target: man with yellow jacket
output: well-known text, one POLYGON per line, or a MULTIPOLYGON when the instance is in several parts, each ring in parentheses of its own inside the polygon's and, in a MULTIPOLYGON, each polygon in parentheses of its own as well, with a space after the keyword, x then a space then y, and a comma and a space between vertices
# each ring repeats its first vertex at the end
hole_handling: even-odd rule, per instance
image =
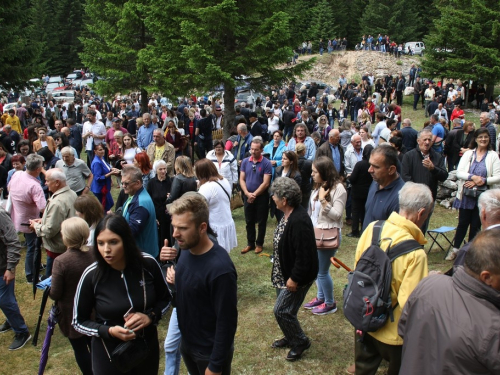
MULTIPOLYGON (((390 363, 387 375, 398 375, 401 364, 401 358, 403 341, 397 332, 398 322, 403 308, 408 298, 420 281, 428 275, 427 256, 422 248, 394 259, 392 266, 391 299, 394 307, 394 322, 389 319, 385 325, 375 332, 371 332, 365 335, 363 342, 356 341, 355 348, 355 375, 362 375, 375 374, 383 358, 390 363)), ((389 245, 393 247, 403 241, 413 239, 423 245, 427 242, 420 228, 431 211, 433 204, 433 198, 430 190, 426 185, 407 182, 399 192, 399 213, 393 212, 385 222, 381 232, 381 240, 380 247, 386 251, 389 245)), ((355 258, 355 264, 359 261, 364 251, 371 245, 374 221, 367 226, 358 243, 355 258)))

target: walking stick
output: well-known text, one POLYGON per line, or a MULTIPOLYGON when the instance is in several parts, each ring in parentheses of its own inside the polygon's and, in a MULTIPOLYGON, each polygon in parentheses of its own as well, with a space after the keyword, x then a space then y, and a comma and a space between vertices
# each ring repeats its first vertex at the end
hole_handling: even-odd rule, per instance
POLYGON ((331 263, 337 268, 340 269, 340 266, 349 272, 353 271, 341 261, 337 258, 333 257, 331 258, 330 259, 331 263))

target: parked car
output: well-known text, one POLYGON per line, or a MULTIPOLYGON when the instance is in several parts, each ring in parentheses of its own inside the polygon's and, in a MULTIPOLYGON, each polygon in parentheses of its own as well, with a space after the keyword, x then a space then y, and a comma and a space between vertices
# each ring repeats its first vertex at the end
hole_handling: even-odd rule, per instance
POLYGON ((54 82, 52 83, 48 83, 45 89, 46 93, 50 93, 55 89, 59 87, 63 87, 65 85, 61 82, 54 82))
POLYGON ((255 106, 255 102, 256 98, 254 94, 255 94, 253 90, 247 90, 245 91, 240 91, 236 93, 235 98, 235 106, 240 105, 244 102, 246 103, 246 107, 252 110, 254 110, 255 106))
POLYGON ((67 102, 69 103, 74 102, 75 94, 73 90, 56 90, 52 92, 52 96, 54 100, 58 102, 62 100, 62 101, 67 102))
POLYGON ((51 77, 50 77, 48 82, 49 84, 52 83, 57 83, 62 82, 65 80, 60 76, 53 76, 51 77))
POLYGON ((81 79, 83 76, 82 71, 78 70, 77 70, 67 75, 66 79, 69 80, 81 79))
POLYGON ((405 43, 403 51, 404 54, 408 54, 408 47, 410 47, 413 52, 414 55, 417 55, 424 56, 425 46, 423 42, 408 42, 406 43, 405 43))

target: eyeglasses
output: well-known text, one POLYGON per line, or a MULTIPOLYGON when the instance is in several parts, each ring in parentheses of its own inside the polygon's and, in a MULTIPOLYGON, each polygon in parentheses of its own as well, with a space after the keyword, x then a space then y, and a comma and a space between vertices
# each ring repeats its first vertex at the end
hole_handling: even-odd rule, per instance
POLYGON ((479 140, 489 140, 489 137, 487 136, 480 136, 475 139, 479 140))
POLYGON ((122 181, 121 184, 123 187, 126 187, 138 181, 132 181, 128 182, 122 181))
POLYGON ((253 163, 252 168, 253 172, 257 171, 256 170, 256 165, 254 164, 253 163))

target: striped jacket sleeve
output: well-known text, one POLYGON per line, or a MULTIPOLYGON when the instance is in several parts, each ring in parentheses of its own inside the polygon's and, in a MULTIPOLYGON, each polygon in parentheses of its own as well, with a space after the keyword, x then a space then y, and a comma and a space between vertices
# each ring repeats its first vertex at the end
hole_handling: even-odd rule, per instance
POLYGON ((82 275, 78 284, 74 300, 72 325, 76 331, 88 336, 93 336, 106 338, 110 338, 108 331, 110 327, 91 320, 92 311, 95 305, 95 295, 92 277, 97 267, 97 262, 95 262, 86 269, 82 275))

